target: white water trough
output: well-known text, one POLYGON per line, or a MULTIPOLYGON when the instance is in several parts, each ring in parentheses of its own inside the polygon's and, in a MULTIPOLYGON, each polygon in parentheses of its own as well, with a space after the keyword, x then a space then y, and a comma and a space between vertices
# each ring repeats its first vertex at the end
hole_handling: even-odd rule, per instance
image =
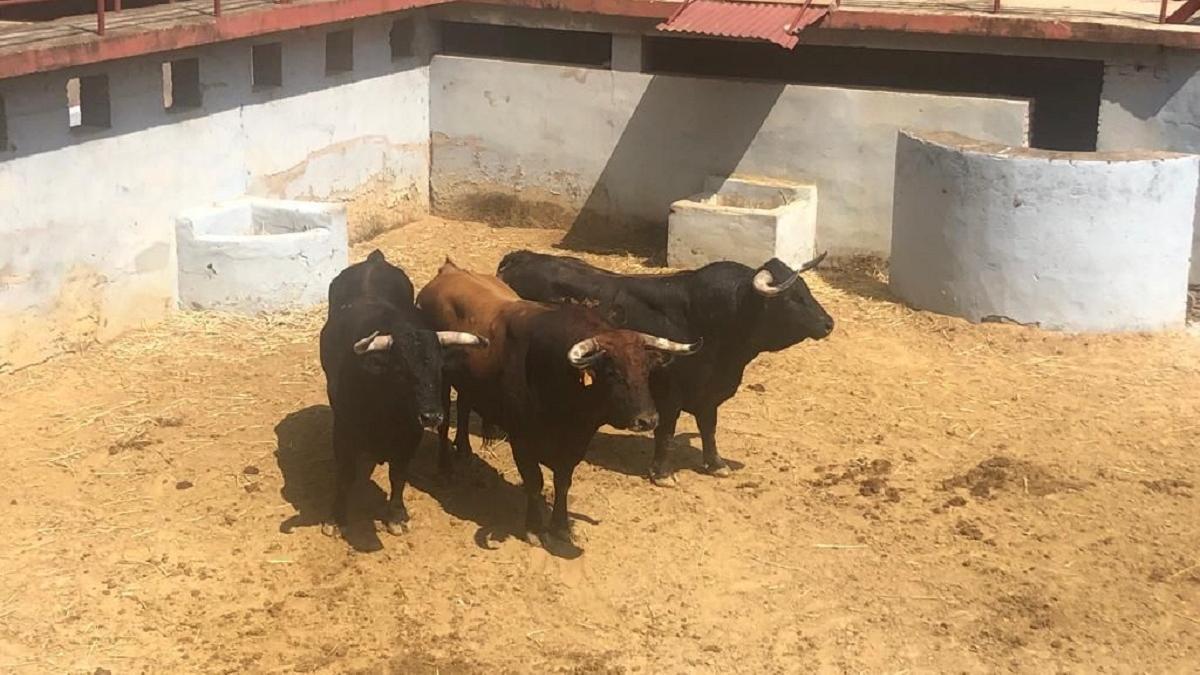
POLYGON ((705 191, 688 199, 672 203, 668 226, 668 264, 673 267, 694 267, 722 260, 736 261, 755 268, 774 256, 794 268, 815 257, 815 235, 817 204, 817 186, 766 178, 732 176, 728 178, 710 177, 706 182, 705 191))
POLYGON ((183 213, 176 220, 178 263, 178 295, 180 308, 221 310, 248 314, 260 312, 311 307, 326 300, 329 283, 348 263, 348 244, 345 206, 339 204, 246 198, 183 213))

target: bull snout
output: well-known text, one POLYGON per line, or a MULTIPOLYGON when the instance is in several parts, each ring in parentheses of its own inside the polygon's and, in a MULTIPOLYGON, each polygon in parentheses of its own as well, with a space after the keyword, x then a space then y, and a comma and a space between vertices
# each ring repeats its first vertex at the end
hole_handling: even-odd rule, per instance
POLYGON ((821 323, 821 326, 823 331, 820 337, 824 338, 831 334, 834 328, 835 323, 831 316, 826 315, 821 323))
POLYGON ((439 412, 423 412, 418 415, 418 421, 423 428, 432 430, 438 428, 443 422, 445 418, 443 414, 439 412))
POLYGON ((631 431, 644 432, 654 430, 657 426, 659 419, 657 414, 649 414, 635 417, 630 426, 631 431))

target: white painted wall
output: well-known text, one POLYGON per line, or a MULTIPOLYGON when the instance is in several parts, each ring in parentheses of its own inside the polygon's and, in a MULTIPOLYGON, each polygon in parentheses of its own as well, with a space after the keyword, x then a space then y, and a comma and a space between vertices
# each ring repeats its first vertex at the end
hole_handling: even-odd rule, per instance
MULTIPOLYGON (((1200 152, 1200 54, 1173 50, 1143 53, 1106 64, 1100 115, 1098 150, 1126 150, 1143 149, 1195 153, 1200 152)), ((1200 220, 1192 244, 1190 283, 1200 285, 1200 220)))
POLYGON ((1054 153, 982 143, 955 134, 905 135, 899 141, 890 284, 897 296, 920 308, 980 321, 990 317, 1054 329, 1081 331, 1154 330, 1184 326, 1188 267, 1200 157, 1162 152, 1094 153, 1054 153))
POLYGON ((173 218, 183 210, 244 195, 321 198, 357 187, 369 178, 387 173, 423 207, 428 200, 428 68, 420 57, 392 63, 388 40, 391 18, 355 23, 355 71, 327 78, 324 66, 324 31, 288 32, 268 39, 283 41, 284 86, 266 91, 252 91, 249 42, 226 43, 186 52, 112 62, 78 71, 62 71, 0 81, 7 112, 10 148, 0 151, 0 304, 0 372, 161 317, 175 303, 173 218), (71 76, 108 73, 113 128, 72 133, 68 128, 66 82, 71 76), (200 56, 203 108, 184 112, 163 110, 161 61, 185 56, 200 56))
POLYGON ((699 192, 707 176, 734 172, 817 184, 819 189, 818 245, 839 253, 888 253, 896 134, 899 128, 946 129, 1020 146, 1027 142, 1028 103, 1024 101, 691 78, 438 55, 431 65, 432 186, 435 210, 495 221, 591 229, 622 228, 635 224, 663 233, 671 202, 699 192))

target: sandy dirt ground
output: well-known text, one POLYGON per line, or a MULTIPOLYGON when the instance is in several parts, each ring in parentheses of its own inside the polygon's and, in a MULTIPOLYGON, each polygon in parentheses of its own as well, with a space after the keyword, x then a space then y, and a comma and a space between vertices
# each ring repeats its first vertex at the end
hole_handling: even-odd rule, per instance
MULTIPOLYGON (((809 284, 839 324, 831 338, 760 358, 748 369, 742 391, 723 408, 718 441, 737 470, 726 480, 701 475, 696 426, 685 416, 675 454, 680 485, 655 489, 645 478, 651 439, 602 429, 576 476, 572 506, 584 554, 575 560, 556 559, 512 536, 521 523, 521 494, 507 445, 496 445, 449 484, 435 476, 432 438, 424 443, 407 497, 415 527, 401 538, 379 533, 384 549, 368 555, 320 532, 331 494, 330 414, 316 352, 323 310, 250 319, 195 313, 0 379, 0 496, 7 533, 0 547, 0 673, 160 673, 835 672, 1189 672, 1200 662, 1200 339, 1193 335, 1067 336, 1008 326, 979 326, 911 310, 889 299, 880 272, 860 265, 814 274, 809 284)), ((355 258, 378 246, 422 284, 448 252, 463 266, 488 271, 514 247, 551 248, 558 234, 425 218, 356 247, 355 258)), ((357 497, 363 518, 382 505, 384 491, 372 486, 357 497)), ((587 256, 623 271, 641 267, 633 257, 587 256)))

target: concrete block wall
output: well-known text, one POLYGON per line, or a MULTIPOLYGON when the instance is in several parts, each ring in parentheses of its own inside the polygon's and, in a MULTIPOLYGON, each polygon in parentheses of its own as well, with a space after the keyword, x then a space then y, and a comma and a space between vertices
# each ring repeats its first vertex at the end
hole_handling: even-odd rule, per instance
POLYGON ((680 77, 462 57, 436 56, 431 64, 432 194, 436 211, 514 225, 541 225, 568 228, 578 241, 619 244, 632 228, 663 240, 670 203, 701 191, 708 175, 747 174, 818 184, 818 243, 836 254, 863 253, 886 254, 889 250, 896 134, 902 128, 952 130, 983 139, 1025 146, 1030 105, 1027 101, 680 77))
POLYGON ((417 56, 393 62, 388 39, 391 17, 354 23, 354 71, 326 76, 324 30, 283 33, 265 40, 283 43, 283 85, 260 90, 251 87, 251 50, 249 42, 224 43, 200 49, 111 62, 81 70, 59 71, 0 81, 6 107, 9 147, 0 151, 0 305, 0 373, 161 318, 175 302, 173 217, 183 210, 246 195, 289 198, 323 198, 355 188, 372 177, 387 176, 424 209, 428 202, 428 47, 417 44, 417 56), (111 129, 69 130, 65 88, 68 78, 99 73, 109 76, 111 129), (203 99, 201 108, 177 112, 164 111, 161 66, 163 60, 199 56, 203 99))

